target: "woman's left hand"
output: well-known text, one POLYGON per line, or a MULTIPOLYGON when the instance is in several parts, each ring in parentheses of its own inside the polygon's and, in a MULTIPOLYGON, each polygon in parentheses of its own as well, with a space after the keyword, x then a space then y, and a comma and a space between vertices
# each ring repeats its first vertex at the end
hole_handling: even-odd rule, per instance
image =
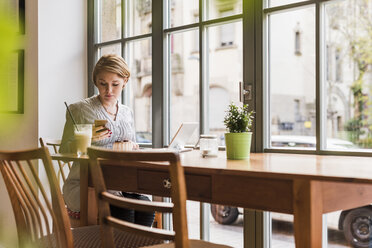
POLYGON ((132 149, 135 150, 139 150, 139 145, 136 143, 131 141, 132 143, 132 149))

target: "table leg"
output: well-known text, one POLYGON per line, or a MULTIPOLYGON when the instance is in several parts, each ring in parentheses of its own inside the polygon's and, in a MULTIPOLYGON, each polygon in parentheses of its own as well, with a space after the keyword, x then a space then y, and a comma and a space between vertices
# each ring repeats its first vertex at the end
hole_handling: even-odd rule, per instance
POLYGON ((87 205, 89 206, 87 210, 87 225, 97 225, 99 221, 98 220, 98 210, 96 198, 96 193, 94 188, 93 187, 89 187, 88 190, 88 203, 87 205))
POLYGON ((81 161, 80 164, 80 226, 87 226, 88 224, 88 170, 89 172, 88 167, 89 165, 87 161, 81 161))
POLYGON ((322 191, 322 187, 321 182, 316 181, 296 180, 295 179, 293 187, 294 191, 293 197, 294 217, 294 225, 295 243, 297 248, 317 248, 322 247, 322 216, 323 212, 322 191))

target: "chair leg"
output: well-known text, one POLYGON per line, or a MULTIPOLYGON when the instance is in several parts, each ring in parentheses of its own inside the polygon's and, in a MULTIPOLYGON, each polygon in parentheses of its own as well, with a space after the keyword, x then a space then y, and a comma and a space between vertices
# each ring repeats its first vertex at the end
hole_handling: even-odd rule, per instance
MULTIPOLYGON (((153 227, 160 228, 162 229, 163 228, 162 221, 162 213, 158 212, 155 212, 155 216, 154 220, 153 227)), ((161 202, 163 201, 163 197, 158 196, 154 196, 152 197, 153 199, 151 200, 161 202)))
POLYGON ((163 228, 162 221, 162 213, 158 212, 155 212, 155 218, 154 220, 153 227, 157 228, 161 228, 161 229, 163 228))
POLYGON ((69 218, 70 222, 71 228, 75 228, 80 227, 80 219, 76 219, 71 217, 69 218))

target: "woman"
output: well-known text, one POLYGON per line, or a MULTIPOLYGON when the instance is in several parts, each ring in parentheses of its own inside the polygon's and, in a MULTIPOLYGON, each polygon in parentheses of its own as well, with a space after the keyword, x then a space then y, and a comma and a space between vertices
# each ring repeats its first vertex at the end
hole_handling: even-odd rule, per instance
MULTIPOLYGON (((93 128, 92 145, 104 147, 108 148, 112 148, 115 141, 130 140, 136 149, 138 146, 135 142, 135 134, 133 114, 129 108, 119 102, 122 90, 124 89, 130 76, 129 68, 123 58, 119 56, 110 54, 102 56, 96 65, 93 71, 93 81, 99 92, 99 94, 70 105, 69 108, 76 122, 80 124, 93 124, 95 120, 107 119, 107 125, 93 128)), ((63 193, 70 217, 75 218, 79 218, 80 204, 80 171, 78 163, 74 163, 67 179, 63 187, 63 193)), ((125 220, 139 224, 151 226, 154 218, 154 213, 136 212, 132 210, 121 209, 111 206, 112 215, 125 220)), ((66 111, 66 120, 60 149, 60 153, 65 153, 72 152, 71 146, 74 139, 74 129, 72 119, 66 111)), ((144 200, 149 200, 148 197, 138 194, 113 191, 115 195, 144 200)))

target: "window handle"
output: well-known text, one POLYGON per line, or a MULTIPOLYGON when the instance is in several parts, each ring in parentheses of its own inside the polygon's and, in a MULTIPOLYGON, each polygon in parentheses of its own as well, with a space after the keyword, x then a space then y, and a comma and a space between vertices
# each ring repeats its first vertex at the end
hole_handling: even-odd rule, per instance
POLYGON ((246 101, 252 100, 252 84, 245 83, 241 82, 239 82, 239 101, 244 103, 246 101))

